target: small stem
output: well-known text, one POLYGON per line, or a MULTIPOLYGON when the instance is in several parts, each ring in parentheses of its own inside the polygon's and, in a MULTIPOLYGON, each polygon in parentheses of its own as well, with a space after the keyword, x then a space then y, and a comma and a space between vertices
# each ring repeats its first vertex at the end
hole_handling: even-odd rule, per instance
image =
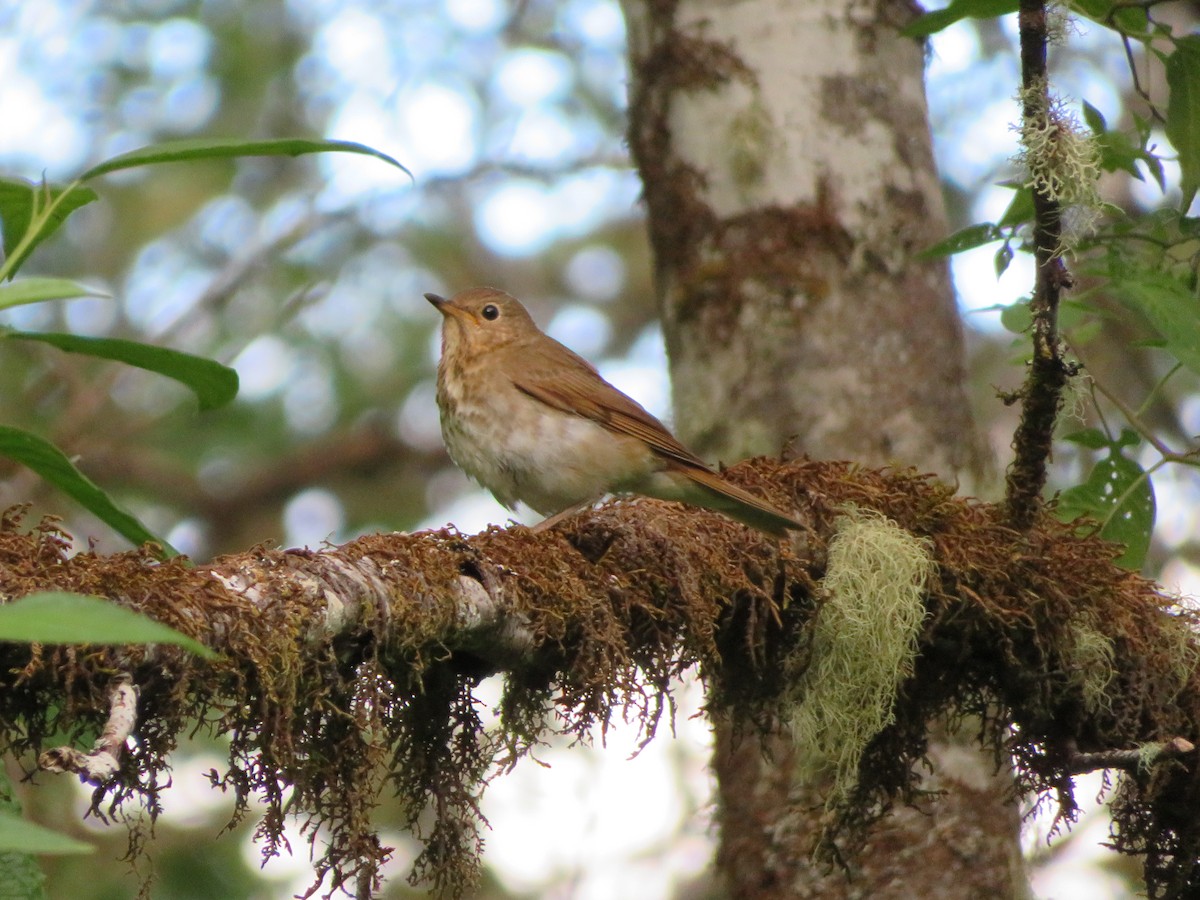
MULTIPOLYGON (((1168 445, 1155 435, 1153 431, 1140 417, 1141 411, 1135 411, 1118 396, 1093 376, 1089 380, 1094 392, 1100 393, 1119 411, 1138 434, 1159 452, 1164 459, 1174 459, 1183 455, 1171 449, 1168 445)), ((1091 371, 1086 358, 1080 351, 1079 345, 1073 342, 1073 352, 1080 361, 1085 371, 1091 371)), ((1097 413, 1103 422, 1103 413, 1093 393, 1092 401, 1096 406, 1097 413)))
POLYGON ((1167 382, 1177 373, 1183 370, 1183 363, 1177 363, 1163 375, 1149 392, 1142 404, 1136 412, 1139 416, 1147 411, 1159 392, 1164 389, 1167 382))

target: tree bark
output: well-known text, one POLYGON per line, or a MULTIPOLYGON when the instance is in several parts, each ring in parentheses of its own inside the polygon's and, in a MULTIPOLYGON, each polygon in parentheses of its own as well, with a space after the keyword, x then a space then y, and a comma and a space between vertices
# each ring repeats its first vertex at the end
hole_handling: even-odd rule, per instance
MULTIPOLYGON (((918 11, 908 2, 846 0, 646 3, 625 0, 630 46, 630 145, 643 177, 660 304, 675 394, 676 431, 700 453, 728 461, 781 449, 873 465, 908 464, 948 479, 977 479, 987 467, 966 401, 961 330, 945 261, 918 261, 913 255, 947 233, 933 155, 923 88, 923 46, 898 32, 918 11)), ((846 859, 849 877, 812 864, 812 844, 821 827, 823 786, 794 783, 792 746, 783 738, 734 740, 729 727, 717 719, 715 760, 722 831, 717 867, 731 896, 761 898, 804 896, 1023 896, 1026 892, 1018 844, 1019 821, 1006 772, 993 778, 994 761, 952 739, 929 749, 938 769, 924 787, 948 792, 919 811, 901 809, 876 827, 865 850, 846 859)))

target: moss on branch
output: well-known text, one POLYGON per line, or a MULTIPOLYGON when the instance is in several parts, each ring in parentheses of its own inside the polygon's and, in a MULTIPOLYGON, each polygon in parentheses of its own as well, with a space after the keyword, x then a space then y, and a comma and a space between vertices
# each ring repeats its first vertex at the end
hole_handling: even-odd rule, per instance
MULTIPOLYGON (((171 647, 121 648, 0 645, 0 748, 30 759, 60 731, 83 743, 106 718, 112 679, 129 672, 141 693, 136 734, 113 781, 96 788, 94 806, 110 815, 133 800, 155 809, 179 736, 205 729, 227 736, 230 756, 215 781, 233 790, 241 817, 253 796, 267 803, 259 831, 269 852, 279 845, 285 810, 305 814, 311 837, 322 827, 318 867, 328 887, 372 885, 385 856, 370 817, 385 790, 400 794, 410 827, 426 841, 416 872, 450 896, 463 892, 477 875, 482 784, 551 732, 585 738, 617 717, 635 718, 650 739, 669 708, 671 679, 692 669, 707 681, 710 710, 754 729, 785 728, 794 710, 796 684, 812 661, 815 622, 829 597, 824 580, 848 508, 872 511, 918 540, 933 567, 922 583, 915 658, 907 653, 886 722, 863 747, 856 781, 837 805, 832 836, 850 840, 894 801, 914 800, 930 720, 974 716, 999 761, 1015 761, 1019 788, 1052 795, 1072 814, 1070 771, 1080 753, 1101 753, 1181 738, 1196 743, 1200 703, 1195 614, 1150 582, 1113 564, 1119 548, 1040 514, 1027 532, 1012 529, 1005 508, 961 498, 930 476, 830 462, 755 460, 727 471, 730 478, 794 512, 810 528, 782 544, 711 512, 642 499, 610 503, 540 535, 518 526, 467 537, 452 531, 370 536, 319 551, 254 550, 191 569, 137 552, 107 556, 68 553, 69 542, 51 521, 27 530, 11 512, 0 521, 0 595, 13 598, 46 588, 102 594, 200 639, 224 655, 205 663, 171 647), (505 694, 494 718, 476 704, 472 691, 483 675, 505 674, 505 694)), ((1117 821, 1122 849, 1146 853, 1152 883, 1200 888, 1200 786, 1194 757, 1181 756, 1125 780, 1117 821)))

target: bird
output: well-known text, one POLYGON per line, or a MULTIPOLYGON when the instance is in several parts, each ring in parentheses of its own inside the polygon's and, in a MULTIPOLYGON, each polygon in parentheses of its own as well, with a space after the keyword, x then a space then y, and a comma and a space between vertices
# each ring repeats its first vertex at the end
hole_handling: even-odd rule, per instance
POLYGON ((521 501, 548 519, 534 528, 540 530, 611 494, 637 494, 712 509, 768 534, 778 536, 803 527, 795 518, 729 481, 708 466, 641 405, 605 380, 588 361, 540 330, 524 306, 515 297, 492 287, 473 287, 447 299, 433 292, 423 295, 443 316, 436 393, 443 439, 451 460, 511 510, 521 501))

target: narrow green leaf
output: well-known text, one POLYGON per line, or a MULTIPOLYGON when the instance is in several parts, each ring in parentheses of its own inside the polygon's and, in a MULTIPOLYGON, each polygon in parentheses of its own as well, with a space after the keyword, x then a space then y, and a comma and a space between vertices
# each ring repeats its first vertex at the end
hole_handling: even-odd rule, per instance
POLYGON ((1003 239, 1006 235, 993 223, 979 223, 962 229, 918 253, 917 259, 929 259, 951 255, 1003 239))
POLYGON ((80 177, 82 182, 119 170, 155 164, 201 159, 232 158, 251 156, 296 156, 313 153, 330 152, 347 152, 367 155, 383 161, 399 169, 412 177, 410 171, 391 156, 359 143, 331 140, 291 139, 257 140, 208 138, 199 138, 160 143, 137 149, 110 159, 91 168, 80 177))
POLYGON ((165 557, 175 556, 179 553, 164 540, 154 535, 132 515, 116 505, 103 490, 81 473, 57 447, 41 438, 23 430, 0 425, 0 453, 25 465, 70 496, 134 544, 156 543, 161 546, 165 557))
POLYGON ((61 333, 22 332, 16 331, 6 334, 10 338, 47 343, 67 352, 78 353, 121 362, 166 376, 185 385, 196 394, 201 410, 210 410, 230 402, 237 394, 239 381, 236 371, 209 359, 178 351, 127 340, 86 337, 61 333))
POLYGON ((1177 151, 1180 168, 1184 210, 1188 210, 1200 184, 1200 35, 1189 35, 1176 40, 1174 50, 1166 61, 1166 75, 1169 91, 1165 129, 1168 138, 1177 151))
POLYGON ((1107 132, 1107 124, 1104 116, 1098 109, 1085 100, 1082 104, 1084 120, 1094 134, 1101 135, 1107 132))
POLYGON ((994 268, 998 279, 1006 272, 1014 257, 1014 252, 1009 242, 1007 240, 997 251, 994 257, 994 268))
POLYGON ((1141 466, 1121 453, 1114 447, 1109 456, 1095 465, 1085 482, 1062 492, 1056 511, 1062 521, 1071 522, 1082 517, 1093 519, 1102 524, 1100 531, 1102 537, 1124 545, 1127 549, 1115 560, 1121 566, 1135 570, 1141 568, 1148 550, 1156 514, 1156 504, 1151 483, 1141 466))
POLYGON ((940 31, 965 18, 992 18, 1017 11, 1019 5, 1018 0, 953 0, 943 9, 931 11, 921 16, 900 31, 905 37, 925 37, 940 31))
MULTIPOLYGON (((95 848, 91 845, 29 821, 20 816, 8 812, 0 811, 0 852, 55 855, 93 853, 95 848)), ((6 879, 5 883, 7 887, 11 887, 12 883, 6 879)), ((14 896, 5 892, 5 897, 14 896)))
POLYGON ((1016 192, 1009 206, 996 225, 1000 227, 1011 227, 1033 221, 1034 215, 1033 191, 1028 187, 1018 184, 1008 185, 1012 187, 1016 192))
POLYGON ((71 299, 81 297, 93 297, 108 298, 110 295, 66 279, 39 277, 31 277, 5 284, 0 284, 0 309, 26 304, 62 299, 71 299))
POLYGON ((160 643, 178 645, 206 659, 216 658, 217 654, 195 640, 146 616, 117 605, 100 597, 64 592, 48 591, 28 595, 8 604, 0 605, 0 640, 57 644, 141 644, 160 643))
POLYGON ((1143 159, 1159 187, 1161 191, 1166 191, 1166 181, 1165 170, 1161 159, 1157 156, 1151 153, 1147 152, 1143 159))
POLYGON ((36 246, 53 234, 71 213, 83 206, 96 200, 98 195, 91 189, 80 185, 44 185, 21 179, 0 179, 0 233, 8 258, 3 262, 10 275, 15 272, 36 246), (57 205, 51 214, 43 218, 40 214, 57 201, 57 205), (35 234, 28 234, 32 224, 38 228, 35 234), (39 217, 35 223, 35 210, 39 217), (27 241, 18 251, 22 241, 27 241))

